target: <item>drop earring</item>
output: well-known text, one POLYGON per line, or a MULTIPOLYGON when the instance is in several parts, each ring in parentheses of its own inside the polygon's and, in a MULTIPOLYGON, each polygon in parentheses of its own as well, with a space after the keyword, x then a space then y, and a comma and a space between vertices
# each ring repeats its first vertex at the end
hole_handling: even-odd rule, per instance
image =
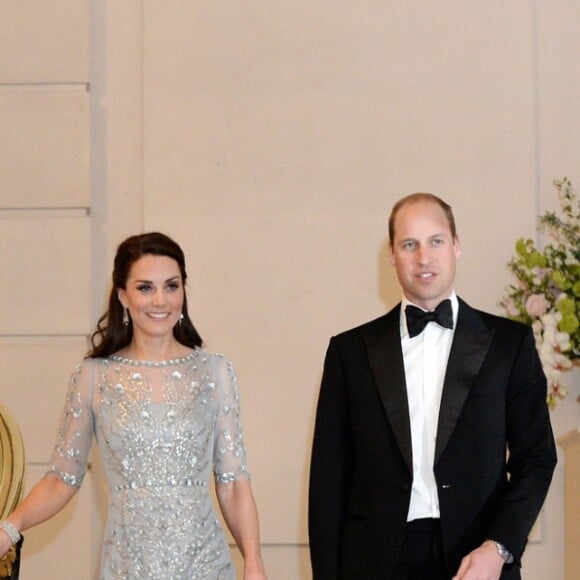
POLYGON ((126 307, 123 307, 123 316, 122 321, 124 326, 128 326, 129 324, 129 318, 128 311, 126 307))
POLYGON ((181 313, 178 321, 178 325, 182 325, 181 324, 184 318, 184 314, 182 313, 181 313))

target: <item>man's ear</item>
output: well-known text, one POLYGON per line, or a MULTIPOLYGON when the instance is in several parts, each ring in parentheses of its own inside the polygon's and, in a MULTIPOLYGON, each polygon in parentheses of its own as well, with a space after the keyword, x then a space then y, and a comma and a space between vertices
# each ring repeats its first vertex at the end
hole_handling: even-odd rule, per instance
POLYGON ((459 259, 461 255, 461 246, 460 241, 458 236, 456 236, 454 240, 454 247, 455 255, 456 259, 459 259))
POLYGON ((389 242, 388 246, 388 250, 389 262, 391 266, 394 266, 395 265, 395 261, 393 247, 392 242, 389 242))

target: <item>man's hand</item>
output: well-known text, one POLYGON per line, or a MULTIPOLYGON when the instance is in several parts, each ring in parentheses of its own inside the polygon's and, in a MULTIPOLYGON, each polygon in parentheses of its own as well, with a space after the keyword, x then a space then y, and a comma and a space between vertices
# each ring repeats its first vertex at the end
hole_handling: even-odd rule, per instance
POLYGON ((499 580, 504 563, 504 561, 498 553, 497 548, 494 542, 487 540, 479 547, 471 552, 463 558, 460 566, 456 574, 452 580, 499 580))

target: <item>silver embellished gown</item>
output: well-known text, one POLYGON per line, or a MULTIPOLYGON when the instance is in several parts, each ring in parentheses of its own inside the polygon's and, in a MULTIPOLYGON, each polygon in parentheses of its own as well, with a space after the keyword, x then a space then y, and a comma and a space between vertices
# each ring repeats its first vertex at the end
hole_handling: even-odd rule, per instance
POLYGON ((112 356, 106 359, 85 359, 72 375, 59 434, 47 476, 56 475, 69 485, 80 486, 84 477, 93 435, 97 440, 110 490, 110 501, 102 553, 101 574, 102 580, 140 580, 148 578, 172 580, 233 580, 235 576, 225 535, 216 515, 208 486, 212 475, 218 485, 249 477, 241 428, 239 401, 235 370, 226 358, 197 349, 184 358, 160 362, 135 361, 112 356))

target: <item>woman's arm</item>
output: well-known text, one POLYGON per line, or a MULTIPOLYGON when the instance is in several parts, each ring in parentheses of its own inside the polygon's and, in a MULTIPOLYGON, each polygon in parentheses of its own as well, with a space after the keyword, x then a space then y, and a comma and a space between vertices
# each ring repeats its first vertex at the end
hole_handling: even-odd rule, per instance
MULTIPOLYGON (((76 493, 78 488, 65 484, 58 476, 48 475, 38 482, 22 502, 7 519, 11 523, 21 532, 45 521, 55 515, 64 508, 76 493)), ((9 537, 4 531, 0 531, 0 557, 8 551, 12 544, 9 537)))
MULTIPOLYGON (((15 510, 6 519, 20 532, 43 522, 52 517, 65 507, 79 489, 87 469, 94 429, 91 404, 92 400, 92 364, 84 360, 71 375, 56 444, 53 451, 48 472, 35 486, 15 510)), ((6 531, 0 531, 0 556, 6 553, 12 544, 6 531)))
POLYGON ((216 485, 217 497, 221 511, 228 526, 244 559, 244 580, 266 580, 266 575, 260 551, 259 527, 257 510, 249 479, 241 477, 232 482, 216 485))

